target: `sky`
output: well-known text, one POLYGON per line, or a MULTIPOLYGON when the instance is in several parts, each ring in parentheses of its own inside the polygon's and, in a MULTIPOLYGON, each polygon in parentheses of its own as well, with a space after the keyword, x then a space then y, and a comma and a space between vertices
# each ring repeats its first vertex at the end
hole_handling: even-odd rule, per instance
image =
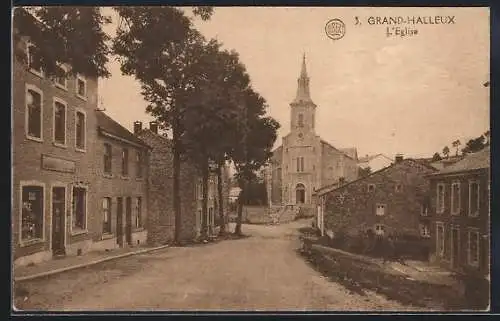
MULTIPOLYGON (((207 39, 216 38, 223 43, 226 49, 236 49, 246 67, 254 88, 268 101, 268 114, 280 122, 281 126, 276 146, 281 145, 281 138, 290 131, 290 103, 295 96, 302 58, 305 52, 312 100, 316 103, 316 133, 337 148, 357 147, 358 156, 382 153, 392 158, 397 152, 409 157, 430 157, 448 145, 453 152, 451 142, 459 138, 463 145, 469 139, 480 135, 489 129, 489 89, 482 85, 489 80, 489 8, 418 8, 274 7, 217 7, 210 21, 195 20, 194 25, 207 39), (395 26, 369 24, 371 19, 400 16, 427 19, 437 16, 455 16, 452 24, 401 24, 400 28, 417 30, 418 34, 410 36, 387 36, 386 28, 395 26), (345 23, 345 35, 339 40, 330 39, 325 32, 325 24, 335 17, 345 23), (356 16, 361 23, 355 26, 356 16)), ((112 76, 99 82, 101 100, 107 114, 131 131, 135 120, 147 123, 153 119, 145 113, 146 103, 141 96, 139 84, 131 77, 121 75, 117 61, 111 61, 109 65, 112 76)), ((114 23, 106 28, 111 35, 116 29, 116 18, 114 23)), ((105 13, 113 13, 107 7, 105 13)))

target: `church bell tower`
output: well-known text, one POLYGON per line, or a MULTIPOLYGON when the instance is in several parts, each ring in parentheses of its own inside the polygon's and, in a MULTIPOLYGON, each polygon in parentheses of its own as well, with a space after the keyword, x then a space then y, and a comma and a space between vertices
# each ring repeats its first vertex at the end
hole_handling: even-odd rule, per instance
POLYGON ((315 125, 315 112, 316 106, 312 100, 310 94, 309 79, 306 66, 306 59, 305 54, 303 56, 301 70, 298 80, 296 96, 294 100, 290 103, 291 109, 291 132, 302 135, 308 132, 314 133, 315 125))

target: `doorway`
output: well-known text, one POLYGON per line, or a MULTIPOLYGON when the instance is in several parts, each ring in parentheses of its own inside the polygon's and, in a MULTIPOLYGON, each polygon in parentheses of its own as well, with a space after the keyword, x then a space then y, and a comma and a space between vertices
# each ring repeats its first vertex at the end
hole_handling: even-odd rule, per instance
POLYGON ((117 210, 116 225, 116 229, 117 243, 119 247, 123 247, 123 198, 118 196, 117 201, 117 210))
POLYGON ((64 237, 65 238, 65 207, 66 187, 53 187, 52 190, 52 249, 53 255, 65 255, 64 237))
POLYGON ((298 184, 296 187, 296 204, 304 204, 305 202, 305 186, 302 184, 298 184))
POLYGON ((126 207, 125 214, 126 218, 125 227, 125 235, 127 244, 132 245, 132 198, 127 196, 126 201, 126 207))
POLYGON ((451 263, 453 268, 455 268, 459 266, 460 261, 460 257, 459 253, 460 245, 459 228, 455 226, 451 228, 450 233, 451 231, 451 263))

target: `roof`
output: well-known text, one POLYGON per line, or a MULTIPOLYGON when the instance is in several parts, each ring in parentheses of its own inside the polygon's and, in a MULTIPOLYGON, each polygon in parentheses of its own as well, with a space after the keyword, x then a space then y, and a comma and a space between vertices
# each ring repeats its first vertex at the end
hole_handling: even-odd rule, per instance
MULTIPOLYGON (((322 139, 321 138, 321 143, 328 146, 341 153, 350 158, 351 158, 355 159, 353 157, 349 155, 344 151, 345 149, 344 150, 340 149, 337 148, 332 145, 326 141, 322 139)), ((354 150, 356 149, 354 148, 353 148, 354 150)))
POLYGON ((392 159, 388 157, 383 154, 379 153, 380 154, 368 155, 366 156, 358 159, 358 163, 362 163, 369 162, 374 159, 381 156, 388 159, 388 160, 392 161, 392 159))
POLYGON ((405 159, 400 162, 391 164, 391 165, 383 168, 377 171, 373 172, 366 176, 359 178, 356 180, 347 183, 340 186, 336 183, 322 187, 314 192, 314 194, 317 194, 322 195, 331 191, 338 189, 343 188, 350 185, 364 180, 368 178, 381 173, 395 167, 396 166, 401 164, 402 163, 406 163, 411 162, 419 164, 427 168, 432 171, 437 171, 437 169, 431 166, 421 162, 411 159, 407 158, 409 159, 405 159))
POLYGON ((483 149, 475 153, 467 154, 463 159, 458 161, 453 164, 446 167, 440 171, 435 175, 455 173, 473 170, 490 168, 490 147, 488 146, 483 149))
POLYGON ((338 149, 342 152, 348 156, 354 159, 357 159, 357 149, 352 147, 350 148, 344 148, 338 149))
POLYGON ((99 132, 100 133, 111 138, 120 140, 132 145, 138 145, 150 148, 147 144, 110 117, 101 111, 96 111, 97 124, 99 132))

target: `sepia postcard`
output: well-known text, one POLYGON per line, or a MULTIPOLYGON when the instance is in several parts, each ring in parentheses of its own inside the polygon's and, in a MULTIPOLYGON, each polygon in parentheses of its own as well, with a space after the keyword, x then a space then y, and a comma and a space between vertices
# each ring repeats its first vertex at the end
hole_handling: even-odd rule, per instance
POLYGON ((84 7, 17 7, 12 10, 12 201, 11 205, 12 313, 106 311, 139 312, 205 311, 318 312, 428 312, 489 311, 490 299, 490 9, 483 7, 84 7))

